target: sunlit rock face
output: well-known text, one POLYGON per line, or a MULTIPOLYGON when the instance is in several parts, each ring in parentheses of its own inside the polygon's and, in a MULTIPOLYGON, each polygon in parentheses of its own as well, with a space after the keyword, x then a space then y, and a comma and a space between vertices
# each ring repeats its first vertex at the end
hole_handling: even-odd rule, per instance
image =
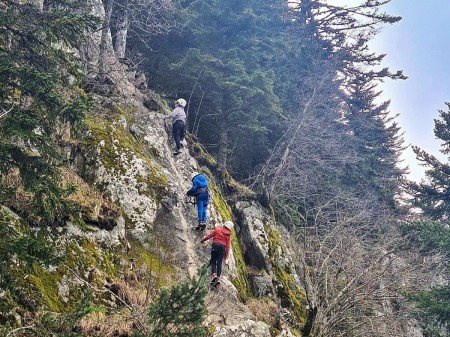
MULTIPOLYGON (((138 241, 144 249, 154 255, 158 255, 176 271, 180 282, 188 275, 195 275, 199 267, 208 264, 210 256, 210 243, 199 244, 201 237, 224 221, 224 211, 215 203, 222 197, 216 189, 211 189, 212 196, 208 210, 209 226, 206 233, 198 233, 193 229, 197 222, 197 209, 186 201, 185 193, 191 186, 190 176, 192 172, 205 169, 186 151, 175 157, 172 153, 172 141, 168 132, 170 126, 164 118, 170 110, 161 105, 158 110, 149 110, 143 106, 128 106, 124 111, 117 107, 113 108, 116 112, 115 117, 109 117, 107 121, 89 116, 87 124, 89 129, 86 138, 88 144, 75 160, 78 171, 100 188, 111 201, 120 206, 126 223, 122 226, 119 221, 111 233, 123 230, 125 240, 138 241)), ((208 294, 206 301, 209 312, 204 324, 217 327, 216 336, 230 336, 242 330, 244 336, 270 336, 270 326, 257 319, 252 311, 241 300, 240 289, 236 288, 235 280, 241 276, 237 263, 249 265, 243 266, 253 294, 257 298, 271 298, 274 303, 282 302, 278 297, 278 288, 287 287, 274 271, 273 260, 277 261, 276 271, 291 264, 287 248, 283 247, 266 211, 257 202, 236 202, 233 218, 236 224, 236 235, 244 255, 239 262, 235 257, 236 250, 232 250, 224 269, 221 288, 208 294), (267 229, 275 231, 268 234, 267 229)), ((291 335, 287 327, 282 330, 287 337, 291 335)), ((287 279, 295 280, 292 275, 282 275, 287 279)), ((209 175, 212 186, 218 183, 209 175)), ((68 288, 62 285, 61 294, 68 288)))
POLYGON ((250 337, 271 337, 270 327, 266 324, 262 322, 257 322, 250 320, 246 320, 239 325, 235 325, 224 327, 218 328, 214 335, 216 337, 231 337, 235 336, 250 337))

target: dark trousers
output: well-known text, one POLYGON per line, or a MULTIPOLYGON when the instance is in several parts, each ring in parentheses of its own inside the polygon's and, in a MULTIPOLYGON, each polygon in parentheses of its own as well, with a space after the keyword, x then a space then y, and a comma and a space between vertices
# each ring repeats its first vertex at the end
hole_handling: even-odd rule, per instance
POLYGON ((210 264, 211 262, 211 273, 214 274, 214 273, 219 277, 220 277, 222 270, 222 263, 225 253, 225 249, 227 248, 223 245, 218 243, 213 243, 212 246, 210 264))
POLYGON ((173 135, 176 145, 177 150, 179 150, 181 147, 181 143, 184 139, 185 135, 185 124, 183 121, 179 120, 173 124, 173 129, 172 131, 173 135))

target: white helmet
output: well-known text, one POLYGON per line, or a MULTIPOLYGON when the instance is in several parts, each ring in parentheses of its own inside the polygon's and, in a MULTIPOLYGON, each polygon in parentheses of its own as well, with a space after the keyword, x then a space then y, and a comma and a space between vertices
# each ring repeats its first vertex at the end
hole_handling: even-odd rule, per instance
POLYGON ((191 180, 193 180, 196 176, 200 174, 200 173, 195 171, 195 173, 194 171, 191 175, 191 180))
POLYGON ((186 100, 185 100, 181 98, 175 101, 184 108, 185 107, 187 103, 186 100))
POLYGON ((228 228, 229 230, 233 230, 231 229, 235 226, 234 225, 232 221, 227 221, 224 223, 224 227, 228 228))

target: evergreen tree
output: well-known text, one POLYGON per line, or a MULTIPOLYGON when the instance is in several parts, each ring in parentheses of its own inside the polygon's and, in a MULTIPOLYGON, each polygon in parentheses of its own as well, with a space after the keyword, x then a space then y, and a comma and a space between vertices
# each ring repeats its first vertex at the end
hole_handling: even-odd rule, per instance
MULTIPOLYGON (((426 179, 419 183, 412 182, 410 186, 413 199, 413 206, 420 208, 424 216, 434 221, 410 225, 407 230, 416 232, 415 236, 426 253, 438 250, 447 256, 447 262, 450 255, 450 232, 448 227, 450 219, 450 192, 449 188, 450 180, 450 164, 441 162, 434 156, 417 147, 413 148, 417 158, 426 169, 426 179)), ((423 308, 429 318, 429 322, 435 322, 438 328, 434 330, 439 331, 439 327, 444 327, 449 335, 450 331, 450 285, 442 287, 436 287, 429 291, 411 294, 410 298, 423 308)), ((434 135, 442 141, 441 152, 447 156, 450 154, 450 103, 446 103, 448 111, 439 110, 440 119, 435 120, 434 135)), ((429 324, 428 328, 433 330, 433 324, 429 324)))
POLYGON ((360 76, 347 86, 349 90, 346 99, 347 112, 345 117, 349 124, 349 132, 352 144, 360 158, 353 165, 346 167, 346 173, 345 184, 350 187, 359 185, 359 191, 354 192, 359 193, 363 192, 367 195, 375 195, 380 207, 387 207, 394 211, 397 207, 397 201, 405 184, 403 179, 407 169, 401 167, 400 154, 405 148, 401 131, 398 125, 394 120, 396 116, 391 116, 388 109, 389 101, 378 105, 374 101, 380 95, 376 90, 376 84, 364 79, 360 76))
POLYGON ((178 21, 187 20, 183 30, 152 41, 152 49, 159 50, 157 54, 151 56, 148 66, 151 86, 174 97, 182 96, 189 99, 188 111, 189 131, 199 136, 208 150, 218 157, 218 166, 221 171, 230 166, 244 176, 249 174, 255 165, 262 162, 267 153, 267 143, 273 143, 275 137, 272 130, 279 122, 281 115, 279 99, 274 91, 276 78, 272 65, 277 54, 284 54, 282 43, 274 37, 285 23, 282 15, 286 5, 281 2, 228 0, 224 1, 183 1, 184 10, 178 21), (241 146, 243 142, 254 145, 251 149, 241 146))
POLYGON ((89 109, 90 99, 77 87, 82 75, 77 65, 77 60, 71 51, 83 37, 83 33, 96 27, 96 18, 83 13, 84 1, 57 0, 45 3, 43 10, 31 3, 12 0, 0 0, 0 27, 0 178, 0 200, 15 209, 32 223, 39 224, 54 224, 60 222, 72 207, 64 198, 72 190, 60 187, 58 166, 63 162, 57 148, 57 129, 63 125, 71 125, 74 130, 80 126, 85 112, 89 109), (30 205, 23 208, 25 202, 30 205))
POLYGON ((162 289, 157 299, 149 311, 149 321, 152 327, 152 331, 149 337, 173 337, 206 336, 206 331, 202 324, 206 313, 206 309, 204 301, 208 290, 208 285, 207 268, 201 268, 198 273, 198 277, 189 277, 187 282, 177 285, 169 289, 162 289))
MULTIPOLYGON (((426 167, 426 176, 427 180, 420 183, 412 183, 411 186, 414 198, 414 206, 418 207, 423 210, 424 214, 432 219, 448 222, 450 218, 450 164, 439 161, 436 157, 417 147, 412 147, 420 163, 426 167)), ((448 111, 439 110, 440 119, 435 120, 434 134, 438 139, 442 140, 441 151, 446 156, 450 156, 450 103, 446 103, 448 111)))
POLYGON ((373 67, 380 64, 385 55, 377 55, 368 49, 368 43, 381 25, 398 22, 401 18, 382 12, 381 7, 390 1, 365 1, 353 6, 336 6, 320 0, 309 0, 300 2, 297 12, 298 21, 304 34, 310 39, 315 39, 320 47, 328 52, 337 63, 336 76, 341 79, 341 119, 348 127, 349 145, 359 159, 343 169, 346 175, 342 183, 359 195, 377 195, 378 201, 392 209, 396 207, 395 199, 398 197, 405 170, 400 168, 399 154, 403 148, 400 130, 393 117, 389 117, 388 101, 377 105, 375 101, 379 94, 376 90, 377 82, 386 78, 397 79, 406 79, 401 71, 392 74, 387 67, 376 72, 373 67), (354 186, 359 186, 359 190, 355 190, 354 186))
POLYGON ((5 295, 0 297, 0 321, 5 323, 7 319, 4 315, 14 308, 23 296, 21 287, 17 280, 17 271, 20 270, 22 274, 31 271, 34 264, 48 265, 57 261, 53 251, 43 239, 34 236, 31 232, 28 226, 20 222, 16 219, 12 221, 13 217, 6 208, 0 208, 0 289, 5 295))
MULTIPOLYGON (((406 298, 414 302, 421 311, 417 314, 417 319, 424 330, 426 336, 435 337, 442 337, 450 335, 450 286, 448 285, 450 274, 447 274, 446 286, 438 285, 433 285, 426 291, 418 291, 405 294, 406 298)), ((402 227, 404 235, 409 237, 411 241, 416 247, 420 247, 420 250, 423 256, 428 257, 437 253, 444 256, 447 262, 447 268, 449 268, 448 263, 450 256, 450 231, 448 227, 441 222, 425 220, 406 224, 402 227)))

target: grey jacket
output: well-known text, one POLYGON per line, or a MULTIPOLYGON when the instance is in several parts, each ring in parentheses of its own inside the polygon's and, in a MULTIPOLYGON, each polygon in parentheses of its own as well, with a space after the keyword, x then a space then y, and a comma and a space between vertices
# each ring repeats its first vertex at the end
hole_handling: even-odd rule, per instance
POLYGON ((173 125, 176 121, 180 120, 184 123, 186 123, 186 115, 184 109, 181 107, 176 107, 172 112, 170 115, 170 116, 172 119, 172 123, 173 125))

